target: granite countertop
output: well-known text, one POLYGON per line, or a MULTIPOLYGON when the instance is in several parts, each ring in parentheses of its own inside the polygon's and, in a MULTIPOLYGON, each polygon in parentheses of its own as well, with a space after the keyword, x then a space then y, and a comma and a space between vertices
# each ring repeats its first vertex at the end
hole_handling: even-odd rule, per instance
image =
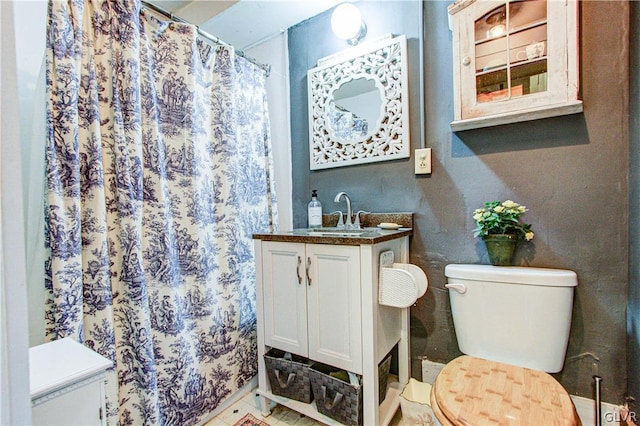
MULTIPOLYGON (((265 241, 296 242, 303 243, 342 245, 358 245, 373 244, 407 236, 413 235, 413 213, 364 213, 360 216, 362 232, 354 235, 348 235, 346 230, 344 234, 328 235, 317 235, 307 228, 295 229, 293 231, 273 233, 259 233, 253 234, 253 238, 265 241), (395 223, 402 226, 398 229, 383 229, 376 227, 381 223, 395 223)), ((335 227, 338 219, 337 215, 323 215, 323 229, 335 227)), ((336 229, 335 232, 338 233, 341 231, 336 229)))

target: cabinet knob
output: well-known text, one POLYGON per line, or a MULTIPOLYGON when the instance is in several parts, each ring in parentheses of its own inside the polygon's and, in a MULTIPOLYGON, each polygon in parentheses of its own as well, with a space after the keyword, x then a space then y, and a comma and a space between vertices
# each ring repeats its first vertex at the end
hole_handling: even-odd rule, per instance
POLYGON ((462 61, 463 65, 468 66, 471 62, 471 58, 469 56, 465 56, 462 61))

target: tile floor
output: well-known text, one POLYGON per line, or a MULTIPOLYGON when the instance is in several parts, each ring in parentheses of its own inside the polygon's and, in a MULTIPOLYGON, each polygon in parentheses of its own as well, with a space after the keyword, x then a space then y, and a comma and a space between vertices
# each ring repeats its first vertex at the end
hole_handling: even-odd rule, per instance
MULTIPOLYGON (((247 413, 251 413, 257 418, 265 421, 271 426, 283 426, 287 425, 304 426, 319 426, 324 424, 280 405, 272 404, 271 415, 266 417, 262 416, 259 406, 259 400, 254 389, 234 404, 223 411, 203 426, 231 426, 247 413)), ((586 425, 594 424, 593 407, 593 401, 585 398, 571 396, 575 405, 583 424, 586 425)), ((617 416, 611 415, 608 417, 604 415, 609 412, 613 412, 617 409, 609 404, 605 404, 603 411, 603 415, 605 419, 610 418, 619 418, 619 413, 617 416)), ((402 426, 401 412, 399 409, 389 426, 402 426)), ((602 423, 607 426, 619 426, 618 422, 606 421, 602 423)))
POLYGON ((262 416, 260 408, 259 398, 256 396, 256 392, 252 391, 246 395, 237 402, 226 409, 203 426, 231 426, 247 413, 250 413, 258 419, 263 420, 271 426, 282 426, 286 425, 307 426, 318 426, 323 424, 280 405, 272 404, 271 414, 266 417, 262 416))
MULTIPOLYGON (((231 426, 247 413, 250 413, 258 419, 263 420, 271 426, 283 426, 287 425, 304 426, 319 426, 324 424, 285 407, 274 403, 272 405, 271 415, 265 417, 261 415, 259 399, 253 390, 237 402, 226 409, 203 426, 231 426)), ((397 413, 392 421, 390 426, 401 426, 401 415, 399 409, 397 413)))

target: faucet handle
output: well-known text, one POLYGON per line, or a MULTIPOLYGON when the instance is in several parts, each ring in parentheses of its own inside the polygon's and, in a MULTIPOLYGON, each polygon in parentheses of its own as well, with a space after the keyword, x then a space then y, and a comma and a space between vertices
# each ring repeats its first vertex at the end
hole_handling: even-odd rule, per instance
POLYGON ((331 214, 331 215, 335 214, 339 214, 339 220, 338 218, 337 228, 344 228, 343 213, 340 211, 336 211, 329 214, 331 214))
POLYGON ((369 214, 372 212, 361 210, 356 213, 355 218, 354 228, 357 229, 361 229, 360 218, 360 213, 369 214))

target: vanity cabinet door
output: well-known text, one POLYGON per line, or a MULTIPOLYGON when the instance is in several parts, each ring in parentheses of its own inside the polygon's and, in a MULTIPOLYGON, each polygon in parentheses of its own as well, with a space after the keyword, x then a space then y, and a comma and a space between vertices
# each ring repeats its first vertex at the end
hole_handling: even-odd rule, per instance
POLYGON ((265 345, 272 347, 353 372, 362 374, 362 348, 360 276, 360 246, 345 246, 280 242, 262 242, 262 273, 265 345))
POLYGON ((104 394, 102 381, 95 381, 85 385, 73 387, 59 391, 60 395, 36 406, 32 407, 32 425, 36 426, 55 425, 63 425, 68 426, 75 425, 90 426, 88 425, 101 426, 106 424, 106 420, 104 414, 104 394))
POLYGON ((307 295, 309 347, 309 358, 327 364, 353 372, 362 374, 362 336, 361 293, 360 248, 356 246, 347 246, 306 244, 306 262, 308 273, 307 295))
POLYGON ((269 346, 302 356, 308 357, 307 331, 307 281, 305 271, 305 244, 281 242, 263 242, 262 249, 262 282, 263 288, 265 344, 269 346))

